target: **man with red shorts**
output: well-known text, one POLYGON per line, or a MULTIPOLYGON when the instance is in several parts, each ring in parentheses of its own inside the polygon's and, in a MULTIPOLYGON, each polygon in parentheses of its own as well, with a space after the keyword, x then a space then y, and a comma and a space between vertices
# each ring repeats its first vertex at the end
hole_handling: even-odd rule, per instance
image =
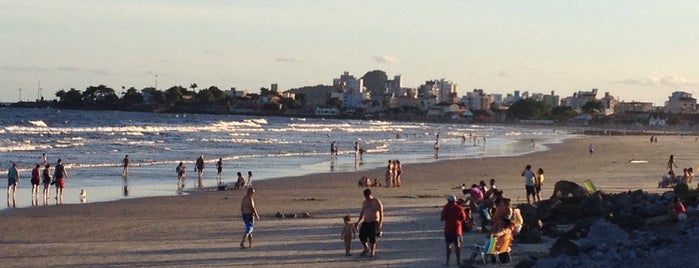
POLYGON ((54 175, 54 181, 56 185, 56 199, 58 204, 62 204, 63 200, 63 190, 65 187, 65 181, 68 177, 68 173, 64 166, 62 164, 62 160, 58 158, 57 164, 55 168, 54 175))

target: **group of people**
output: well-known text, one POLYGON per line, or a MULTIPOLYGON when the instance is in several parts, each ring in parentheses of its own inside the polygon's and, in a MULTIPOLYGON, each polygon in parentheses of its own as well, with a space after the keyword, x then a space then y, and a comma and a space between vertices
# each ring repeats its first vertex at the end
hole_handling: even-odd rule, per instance
POLYGON ((670 155, 669 159, 667 163, 667 173, 659 183, 658 187, 673 187, 678 184, 683 183, 688 185, 692 183, 694 176, 694 171, 692 167, 684 168, 682 175, 677 175, 674 168, 679 168, 675 162, 674 155, 670 155))
MULTIPOLYGON (((186 173, 187 169, 185 163, 180 161, 176 168, 177 180, 177 189, 180 190, 184 189, 185 185, 186 173)), ((197 179, 198 177, 197 186, 199 188, 203 187, 203 172, 205 168, 205 163, 204 156, 202 155, 196 159, 194 169, 197 173, 197 179)), ((234 185, 234 189, 239 189, 243 187, 248 188, 252 187, 252 177, 253 175, 251 171, 248 171, 247 179, 242 176, 241 172, 238 172, 236 181, 234 185)), ((222 176, 223 168, 223 161, 220 157, 216 163, 217 174, 216 177, 217 185, 220 186, 224 185, 222 176)))
POLYGON ((400 187, 402 183, 401 180, 402 168, 401 164, 399 160, 388 160, 388 163, 386 168, 385 179, 385 187, 400 187))
MULTIPOLYGON (((354 150, 355 158, 357 158, 361 159, 366 151, 365 149, 360 147, 360 145, 359 141, 355 141, 353 148, 354 150)), ((337 158, 339 151, 338 152, 337 142, 332 140, 330 148, 330 152, 331 158, 337 158)))
POLYGON ((343 217, 344 224, 341 233, 341 238, 344 242, 345 252, 346 256, 351 256, 351 246, 352 240, 356 237, 357 229, 359 234, 359 239, 362 244, 363 248, 361 256, 374 257, 376 253, 377 238, 382 236, 383 233, 381 229, 383 225, 384 218, 383 209, 383 205, 380 200, 373 196, 371 189, 366 188, 363 192, 365 200, 363 201, 361 210, 357 220, 353 225, 350 214, 343 217))
MULTIPOLYGON (((470 232, 475 228, 476 222, 473 214, 474 210, 478 216, 481 227, 481 232, 486 233, 490 236, 497 237, 495 248, 497 252, 508 252, 513 236, 520 231, 524 222, 519 209, 511 207, 511 199, 503 196, 503 191, 497 188, 495 179, 491 179, 488 186, 483 180, 467 189, 462 183, 462 193, 465 198, 458 198, 454 195, 449 195, 441 213, 441 219, 444 223, 444 234, 446 245, 446 265, 449 265, 452 247, 454 250, 457 264, 461 263, 461 249, 463 241, 463 233, 470 232)), ((482 252, 474 252, 469 261, 473 262, 475 257, 482 252)))
MULTIPOLYGON (((63 203, 63 192, 66 180, 69 176, 67 171, 60 158, 51 173, 51 165, 50 165, 45 154, 43 153, 41 163, 37 163, 31 171, 32 199, 32 205, 39 205, 39 191, 43 183, 43 204, 48 205, 50 198, 50 189, 51 185, 55 185, 56 189, 56 201, 59 205, 63 203), (43 170, 41 169, 43 165, 43 170)), ((16 163, 12 163, 8 171, 7 201, 9 206, 11 203, 14 207, 16 204, 17 188, 20 182, 20 172, 16 163)))
POLYGON ((541 167, 535 173, 532 169, 531 165, 526 165, 525 169, 522 171, 521 175, 525 180, 525 189, 526 193, 527 203, 537 202, 541 201, 541 191, 543 186, 544 180, 544 171, 541 167))

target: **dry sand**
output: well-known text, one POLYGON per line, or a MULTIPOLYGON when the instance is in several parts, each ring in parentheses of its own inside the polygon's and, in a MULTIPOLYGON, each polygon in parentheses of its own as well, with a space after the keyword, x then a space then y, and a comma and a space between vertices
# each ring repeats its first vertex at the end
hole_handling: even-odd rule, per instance
MULTIPOLYGON (((649 144, 649 136, 598 136, 573 139, 553 146, 551 150, 522 156, 447 161, 404 166, 403 188, 372 188, 385 207, 384 236, 379 240, 376 258, 360 257, 361 247, 358 241, 353 243, 353 256, 345 257, 340 234, 343 215, 349 214, 356 220, 362 200, 362 188, 356 186, 359 177, 383 178, 383 169, 361 172, 317 174, 307 176, 256 181, 256 203, 262 219, 256 222, 253 248, 238 249, 243 230, 239 206, 244 191, 203 191, 184 196, 156 197, 109 202, 11 209, 0 212, 0 261, 3 267, 67 267, 212 266, 229 267, 252 266, 275 267, 428 267, 441 266, 444 261, 443 225, 438 219, 446 194, 459 194, 453 187, 462 183, 470 184, 495 177, 499 188, 516 202, 526 202, 521 171, 526 164, 546 170, 546 180, 543 192, 544 199, 551 195, 554 182, 563 179, 579 182, 590 179, 604 192, 614 192, 641 189, 651 192, 666 191, 657 187, 657 181, 665 171, 669 155, 674 154, 678 167, 694 167, 699 161, 699 144, 694 137, 660 136, 658 144, 649 144), (301 214, 309 211, 311 218, 275 218, 276 212, 301 214), (591 159, 586 149, 589 143, 595 143, 595 153, 591 159), (630 163, 629 160, 646 160, 643 164, 630 163)), ((513 263, 531 254, 546 252, 549 244, 531 245, 513 244, 513 263)), ((476 233, 465 234, 464 244, 482 243, 484 235, 476 233)), ((463 258, 469 257, 470 249, 463 249, 463 258)))

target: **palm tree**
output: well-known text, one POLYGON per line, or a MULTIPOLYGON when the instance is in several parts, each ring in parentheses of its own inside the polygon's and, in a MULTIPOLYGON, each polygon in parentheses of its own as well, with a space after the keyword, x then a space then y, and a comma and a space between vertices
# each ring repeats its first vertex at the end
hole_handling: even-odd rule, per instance
POLYGON ((190 86, 191 89, 196 92, 196 88, 199 86, 195 83, 192 83, 190 86))

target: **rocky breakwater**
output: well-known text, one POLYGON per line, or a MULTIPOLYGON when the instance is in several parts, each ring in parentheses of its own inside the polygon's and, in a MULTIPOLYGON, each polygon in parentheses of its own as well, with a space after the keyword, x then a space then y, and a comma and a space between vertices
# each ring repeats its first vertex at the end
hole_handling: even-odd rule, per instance
MULTIPOLYGON (((515 238, 515 244, 540 243, 542 235, 557 239, 546 256, 520 256, 522 260, 514 267, 668 267, 695 266, 699 260, 699 256, 694 253, 699 241, 699 218, 696 214, 696 197, 699 193, 688 189, 687 185, 678 185, 674 190, 660 194, 651 194, 639 190, 613 194, 607 194, 603 192, 572 191, 563 196, 559 195, 535 204, 518 204, 525 222, 522 231, 515 238), (687 220, 676 222, 668 222, 668 207, 674 196, 679 196, 688 209, 687 220)), ((564 181, 568 186, 576 183, 564 181)))

